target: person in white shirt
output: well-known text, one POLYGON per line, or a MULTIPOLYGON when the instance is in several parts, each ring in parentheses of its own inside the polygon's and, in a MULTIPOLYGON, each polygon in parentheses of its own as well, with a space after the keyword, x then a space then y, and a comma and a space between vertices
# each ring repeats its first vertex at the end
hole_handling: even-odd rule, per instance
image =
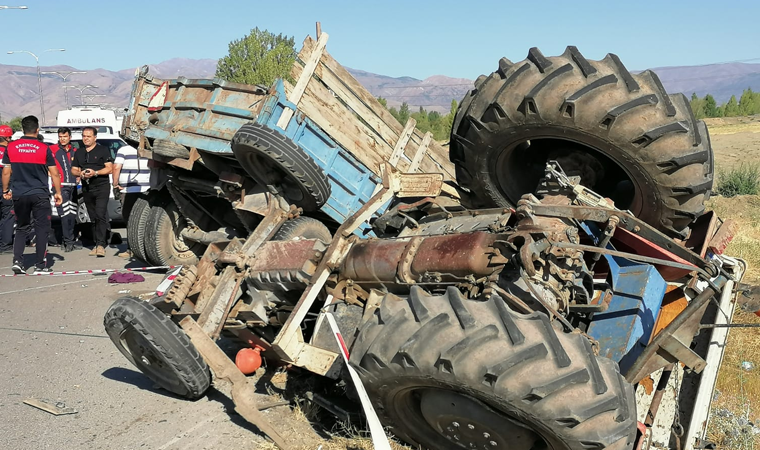
POLYGON ((150 172, 147 159, 139 157, 137 151, 133 146, 125 145, 118 149, 113 165, 113 178, 112 180, 115 198, 120 198, 122 205, 122 216, 126 224, 133 205, 140 194, 148 191, 150 187, 150 172))

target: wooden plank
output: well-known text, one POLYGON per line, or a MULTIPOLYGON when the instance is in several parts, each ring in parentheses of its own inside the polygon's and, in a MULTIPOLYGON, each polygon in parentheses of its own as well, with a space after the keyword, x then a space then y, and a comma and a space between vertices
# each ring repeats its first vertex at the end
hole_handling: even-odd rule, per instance
MULTIPOLYGON (((347 86, 342 79, 338 78, 331 70, 320 63, 315 73, 330 91, 331 91, 343 101, 347 107, 363 121, 383 140, 392 148, 393 148, 403 135, 403 127, 395 120, 394 127, 386 122, 379 116, 374 108, 356 95, 351 87, 347 86)), ((378 107, 383 107, 378 102, 378 107)), ((386 155, 387 159, 391 155, 386 155)))
POLYGON ((397 165, 410 138, 414 131, 416 124, 416 120, 410 117, 407 122, 403 130, 401 135, 395 144, 393 152, 390 157, 388 162, 394 167, 397 165))
MULTIPOLYGON (((427 153, 420 166, 422 171, 427 172, 443 172, 446 179, 455 180, 455 173, 453 164, 448 160, 448 149, 437 142, 433 140, 430 145, 427 153)), ((412 159, 418 147, 424 139, 423 133, 418 130, 416 130, 405 150, 405 155, 412 159)))
POLYGON ((424 137, 422 142, 418 148, 410 164, 408 171, 411 173, 417 172, 424 157, 432 140, 432 133, 427 132, 424 137))
MULTIPOLYGON (((371 109, 378 118, 394 131, 397 137, 401 134, 403 127, 377 100, 368 90, 352 77, 345 68, 341 65, 326 51, 322 57, 320 63, 345 84, 345 90, 352 91, 357 100, 371 109)), ((308 37, 304 42, 304 46, 308 46, 313 45, 313 40, 308 37)), ((318 72, 325 76, 325 73, 318 68, 318 72)), ((334 89, 340 89, 336 85, 334 89)))
POLYGON ((61 402, 54 403, 49 401, 35 399, 33 398, 28 398, 22 402, 26 404, 42 410, 54 415, 58 416, 59 415, 76 414, 78 411, 72 408, 68 407, 61 402))
MULTIPOLYGON (((288 97, 288 101, 298 105, 306 89, 306 87, 311 80, 314 72, 324 51, 329 35, 326 33, 322 33, 315 47, 309 56, 305 61, 305 65, 292 92, 288 97)), ((284 130, 295 112, 290 109, 286 108, 278 119, 277 126, 284 130)))
MULTIPOLYGON (((391 155, 392 149, 385 141, 375 138, 376 134, 360 121, 335 98, 324 86, 317 83, 310 83, 307 87, 306 94, 299 105, 299 109, 330 136, 345 148, 350 150, 351 154, 368 167, 375 173, 379 173, 379 167, 385 160, 384 155, 391 155)), ((287 83, 285 87, 287 93, 290 87, 287 83)))
MULTIPOLYGON (((319 83, 309 83, 304 95, 309 96, 309 88, 322 92, 317 98, 318 102, 330 101, 337 95, 340 99, 339 103, 348 114, 337 114, 352 122, 363 122, 362 131, 369 134, 357 142, 367 142, 371 136, 375 142, 384 141, 382 146, 370 145, 358 145, 362 152, 383 150, 380 155, 364 155, 356 147, 356 139, 349 139, 352 132, 341 138, 330 135, 359 159, 366 164, 366 160, 383 161, 390 161, 394 148, 403 135, 404 128, 377 100, 336 61, 325 51, 314 73, 324 84, 321 89, 312 88, 319 83)), ((448 151, 432 140, 428 149, 420 164, 421 169, 426 172, 443 172, 446 179, 454 179, 453 165, 448 161, 448 151)), ((420 130, 415 130, 405 147, 406 158, 400 158, 396 166, 403 172, 415 153, 424 138, 420 130)), ((306 37, 299 57, 303 60, 312 53, 316 44, 312 38, 306 37)), ((330 124, 318 119, 319 111, 314 111, 314 117, 310 112, 303 111, 329 133, 328 128, 330 124)), ((297 62, 290 74, 295 78, 299 78, 304 69, 297 62)), ((377 172, 377 164, 369 166, 377 172)), ((298 107, 303 110, 303 106, 298 107)))

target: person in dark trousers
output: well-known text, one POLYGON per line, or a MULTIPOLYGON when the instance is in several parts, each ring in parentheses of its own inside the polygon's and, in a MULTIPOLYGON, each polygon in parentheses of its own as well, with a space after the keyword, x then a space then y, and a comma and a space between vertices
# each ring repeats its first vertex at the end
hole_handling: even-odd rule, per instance
POLYGON ((85 127, 82 131, 83 148, 77 149, 72 162, 72 174, 76 177, 82 177, 82 193, 86 207, 94 228, 93 234, 95 241, 95 246, 89 255, 91 256, 104 257, 108 227, 107 207, 111 185, 108 176, 112 171, 113 158, 109 149, 96 143, 97 131, 94 127, 85 127))
POLYGON ((25 272, 23 256, 27 235, 31 233, 33 217, 36 239, 36 253, 35 274, 51 273, 51 269, 47 267, 47 244, 50 225, 51 208, 49 195, 48 176, 52 179, 55 192, 54 197, 56 207, 62 204, 60 177, 50 147, 36 139, 39 131, 39 120, 34 116, 28 116, 22 119, 23 137, 10 143, 2 159, 3 166, 2 177, 3 198, 7 200, 12 199, 17 223, 16 231, 17 235, 14 244, 14 259, 12 269, 17 275, 25 272))
POLYGON ((71 130, 66 127, 58 128, 58 143, 50 147, 54 157, 56 165, 60 173, 61 183, 61 191, 63 202, 61 206, 57 207, 57 211, 61 222, 63 239, 62 248, 64 252, 71 252, 79 247, 75 242, 74 230, 76 224, 77 204, 75 199, 77 182, 76 178, 71 172, 73 156, 76 150, 71 144, 71 130))
MULTIPOLYGON (((7 200, 4 198, 0 197, 0 254, 13 253, 13 231, 14 225, 13 204, 12 200, 7 200)), ((1 161, 12 136, 13 132, 10 126, 2 125, 0 128, 0 171, 2 171, 3 165, 1 161)))

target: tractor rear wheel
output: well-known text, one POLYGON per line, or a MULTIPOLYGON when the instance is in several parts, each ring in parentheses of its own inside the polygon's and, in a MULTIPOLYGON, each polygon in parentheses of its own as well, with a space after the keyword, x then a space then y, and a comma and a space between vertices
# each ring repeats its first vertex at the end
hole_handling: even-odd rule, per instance
POLYGON ((579 175, 583 185, 614 201, 618 209, 629 210, 646 222, 673 237, 686 237, 691 223, 703 212, 713 184, 713 154, 707 129, 704 123, 695 119, 687 99, 683 94, 668 95, 656 74, 650 71, 631 74, 615 55, 610 54, 601 61, 587 61, 575 47, 568 47, 563 55, 547 58, 536 48, 530 49, 527 60, 514 64, 505 58, 500 61, 498 70, 487 76, 480 77, 459 106, 452 129, 450 159, 455 163, 459 185, 472 191, 479 206, 514 206, 523 194, 535 192, 548 160, 557 160, 569 175, 579 175))
POLYGON ((519 450, 540 449, 565 450, 598 449, 631 449, 636 435, 636 412, 633 386, 622 377, 616 363, 606 358, 595 356, 590 343, 582 334, 557 332, 546 316, 540 313, 524 315, 511 311, 500 297, 494 295, 489 300, 464 298, 453 286, 442 296, 432 296, 415 286, 406 300, 387 294, 372 318, 363 324, 352 347, 350 362, 358 371, 380 418, 394 433, 414 446, 431 449, 484 448, 519 450))

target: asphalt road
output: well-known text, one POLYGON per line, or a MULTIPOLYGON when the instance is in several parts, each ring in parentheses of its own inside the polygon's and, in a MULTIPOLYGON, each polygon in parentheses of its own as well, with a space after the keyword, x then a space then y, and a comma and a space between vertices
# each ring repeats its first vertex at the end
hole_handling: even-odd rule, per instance
MULTIPOLYGON (((106 276, 86 275, 0 278, 0 433, 3 449, 179 449, 254 448, 263 441, 241 417, 226 412, 233 407, 223 394, 213 390, 209 395, 195 402, 182 400, 156 387, 122 356, 107 336, 102 325, 103 315, 112 302, 121 295, 118 291, 128 289, 135 295, 153 291, 164 277, 163 273, 143 273, 145 282, 130 284, 109 284, 106 276), (76 414, 56 416, 22 403, 29 398, 50 400, 78 410, 76 414)), ((50 249, 49 256, 54 260, 53 271, 118 268, 144 266, 141 262, 124 260, 115 255, 127 246, 108 247, 106 258, 88 257, 88 249, 66 254, 55 248, 50 249)), ((0 274, 11 274, 12 255, 0 255, 0 274)), ((27 248, 27 254, 32 255, 33 248, 27 248)))

